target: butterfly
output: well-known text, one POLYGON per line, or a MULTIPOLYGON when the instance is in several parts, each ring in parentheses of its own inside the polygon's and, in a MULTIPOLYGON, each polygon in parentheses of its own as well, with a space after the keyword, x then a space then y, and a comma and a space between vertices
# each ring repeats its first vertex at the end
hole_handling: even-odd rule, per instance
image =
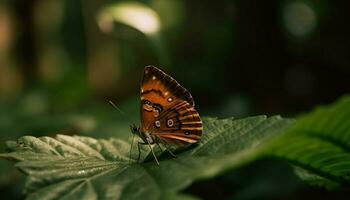
POLYGON ((131 125, 132 133, 139 136, 143 142, 138 142, 139 152, 138 161, 140 157, 140 149, 139 145, 149 145, 154 158, 157 164, 160 165, 151 145, 156 144, 156 145, 163 144, 172 156, 176 156, 169 150, 168 146, 171 145, 183 146, 187 144, 191 144, 196 143, 200 140, 203 130, 202 122, 198 113, 194 107, 194 101, 191 94, 173 78, 154 66, 145 66, 140 92, 141 102, 140 110, 141 118, 141 124, 138 128, 136 125, 131 125))

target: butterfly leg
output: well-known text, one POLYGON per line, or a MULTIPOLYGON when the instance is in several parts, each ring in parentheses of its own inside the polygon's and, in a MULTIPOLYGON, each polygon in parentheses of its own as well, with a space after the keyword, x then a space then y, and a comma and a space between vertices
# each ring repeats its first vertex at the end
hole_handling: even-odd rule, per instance
POLYGON ((145 143, 138 142, 138 146, 137 144, 138 148, 138 152, 139 154, 138 153, 137 163, 139 163, 140 158, 141 154, 140 145, 144 144, 145 143))
POLYGON ((139 153, 138 157, 137 162, 139 162, 141 153, 140 146, 141 145, 148 145, 150 148, 152 154, 158 166, 159 166, 159 162, 154 152, 150 142, 147 140, 146 139, 147 143, 139 142, 138 143, 138 149, 139 153))
POLYGON ((175 158, 177 157, 169 148, 167 144, 165 142, 165 146, 167 150, 170 154, 172 156, 175 158))
POLYGON ((159 166, 159 162, 155 154, 151 145, 150 141, 146 139, 147 142, 149 146, 155 160, 158 166, 159 166))
POLYGON ((178 157, 172 152, 168 146, 169 145, 166 141, 161 139, 161 140, 166 148, 166 149, 173 158, 174 158, 178 157))
POLYGON ((162 154, 163 152, 163 150, 159 144, 160 143, 156 143, 156 144, 160 150, 161 152, 162 154))
POLYGON ((134 135, 133 133, 131 145, 130 147, 129 158, 129 165, 131 163, 132 157, 132 152, 134 141, 134 135))

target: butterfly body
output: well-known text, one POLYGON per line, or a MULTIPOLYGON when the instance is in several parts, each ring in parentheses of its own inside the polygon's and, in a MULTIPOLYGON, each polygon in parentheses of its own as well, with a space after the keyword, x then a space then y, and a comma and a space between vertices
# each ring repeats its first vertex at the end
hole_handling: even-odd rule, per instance
POLYGON ((144 143, 149 145, 161 143, 167 145, 184 145, 198 142, 202 134, 203 126, 199 114, 194 108, 194 102, 191 94, 174 79, 159 69, 153 66, 147 66, 144 70, 143 80, 141 86, 141 104, 140 108, 141 118, 141 123, 140 127, 132 126, 132 132, 140 137, 144 143))
POLYGON ((148 143, 152 145, 152 144, 159 143, 160 143, 159 141, 157 142, 156 143, 157 139, 154 135, 153 135, 147 132, 144 132, 140 130, 140 127, 138 127, 134 124, 130 126, 132 133, 135 134, 142 139, 143 143, 141 144, 148 144, 148 143))

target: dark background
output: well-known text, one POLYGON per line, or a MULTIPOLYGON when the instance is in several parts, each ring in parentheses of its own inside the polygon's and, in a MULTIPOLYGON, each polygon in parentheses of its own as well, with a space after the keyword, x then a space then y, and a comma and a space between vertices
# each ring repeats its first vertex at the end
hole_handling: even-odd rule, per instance
MULTIPOLYGON (((0 4, 0 136, 2 147, 5 140, 17 138, 22 135, 53 135, 57 133, 89 135, 95 137, 118 137, 127 138, 130 134, 128 128, 129 120, 138 122, 139 85, 144 66, 152 64, 159 67, 175 78, 192 93, 196 102, 196 108, 202 116, 239 117, 261 114, 280 114, 286 117, 293 117, 318 105, 332 102, 349 92, 350 58, 349 1, 305 0, 295 1, 289 0, 269 1, 249 0, 192 1, 178 0, 109 1, 33 0, 2 0, 0 4), (142 17, 130 18, 126 10, 138 10, 144 8, 141 12, 147 16, 155 16, 151 22, 142 17), (127 114, 127 118, 107 104, 111 99, 127 114), (157 22, 158 28, 149 30, 157 22), (125 17, 132 22, 125 22, 125 17)), ((306 186, 294 176, 290 167, 284 163, 272 161, 260 161, 243 169, 225 174, 215 179, 195 184, 185 191, 209 199, 213 197, 239 199, 295 199, 315 197, 341 198, 350 194, 346 188, 331 192, 323 189, 306 186)), ((9 162, 0 161, 0 192, 8 198, 23 198, 20 191, 24 180, 9 162)))

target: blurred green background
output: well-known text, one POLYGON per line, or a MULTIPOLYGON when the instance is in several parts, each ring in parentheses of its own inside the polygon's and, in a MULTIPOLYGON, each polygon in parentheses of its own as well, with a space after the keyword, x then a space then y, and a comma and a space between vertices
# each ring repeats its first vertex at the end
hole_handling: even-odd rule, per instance
MULTIPOLYGON (((69 0, 1 0, 0 5, 0 134, 1 150, 4 151, 4 141, 24 135, 54 135, 58 133, 86 135, 96 137, 119 137, 127 139, 130 135, 128 123, 139 123, 139 88, 143 67, 151 64, 159 67, 175 78, 192 93, 196 102, 196 107, 202 116, 239 117, 261 114, 279 114, 292 117, 319 104, 332 102, 349 91, 350 59, 350 28, 348 24, 350 3, 346 1, 308 0, 241 1, 237 0, 203 1, 168 0, 119 1, 69 0), (124 116, 108 104, 109 99, 113 101, 129 116, 124 116)), ((350 194, 348 188, 330 192, 322 189, 307 186, 294 176, 289 166, 273 161, 261 161, 236 172, 230 172, 215 179, 196 183, 185 191, 206 199, 218 198, 223 199, 306 199, 312 197, 340 199, 350 194)), ((0 191, 5 199, 24 199, 22 191, 23 177, 13 168, 11 163, 0 160, 0 191)))

